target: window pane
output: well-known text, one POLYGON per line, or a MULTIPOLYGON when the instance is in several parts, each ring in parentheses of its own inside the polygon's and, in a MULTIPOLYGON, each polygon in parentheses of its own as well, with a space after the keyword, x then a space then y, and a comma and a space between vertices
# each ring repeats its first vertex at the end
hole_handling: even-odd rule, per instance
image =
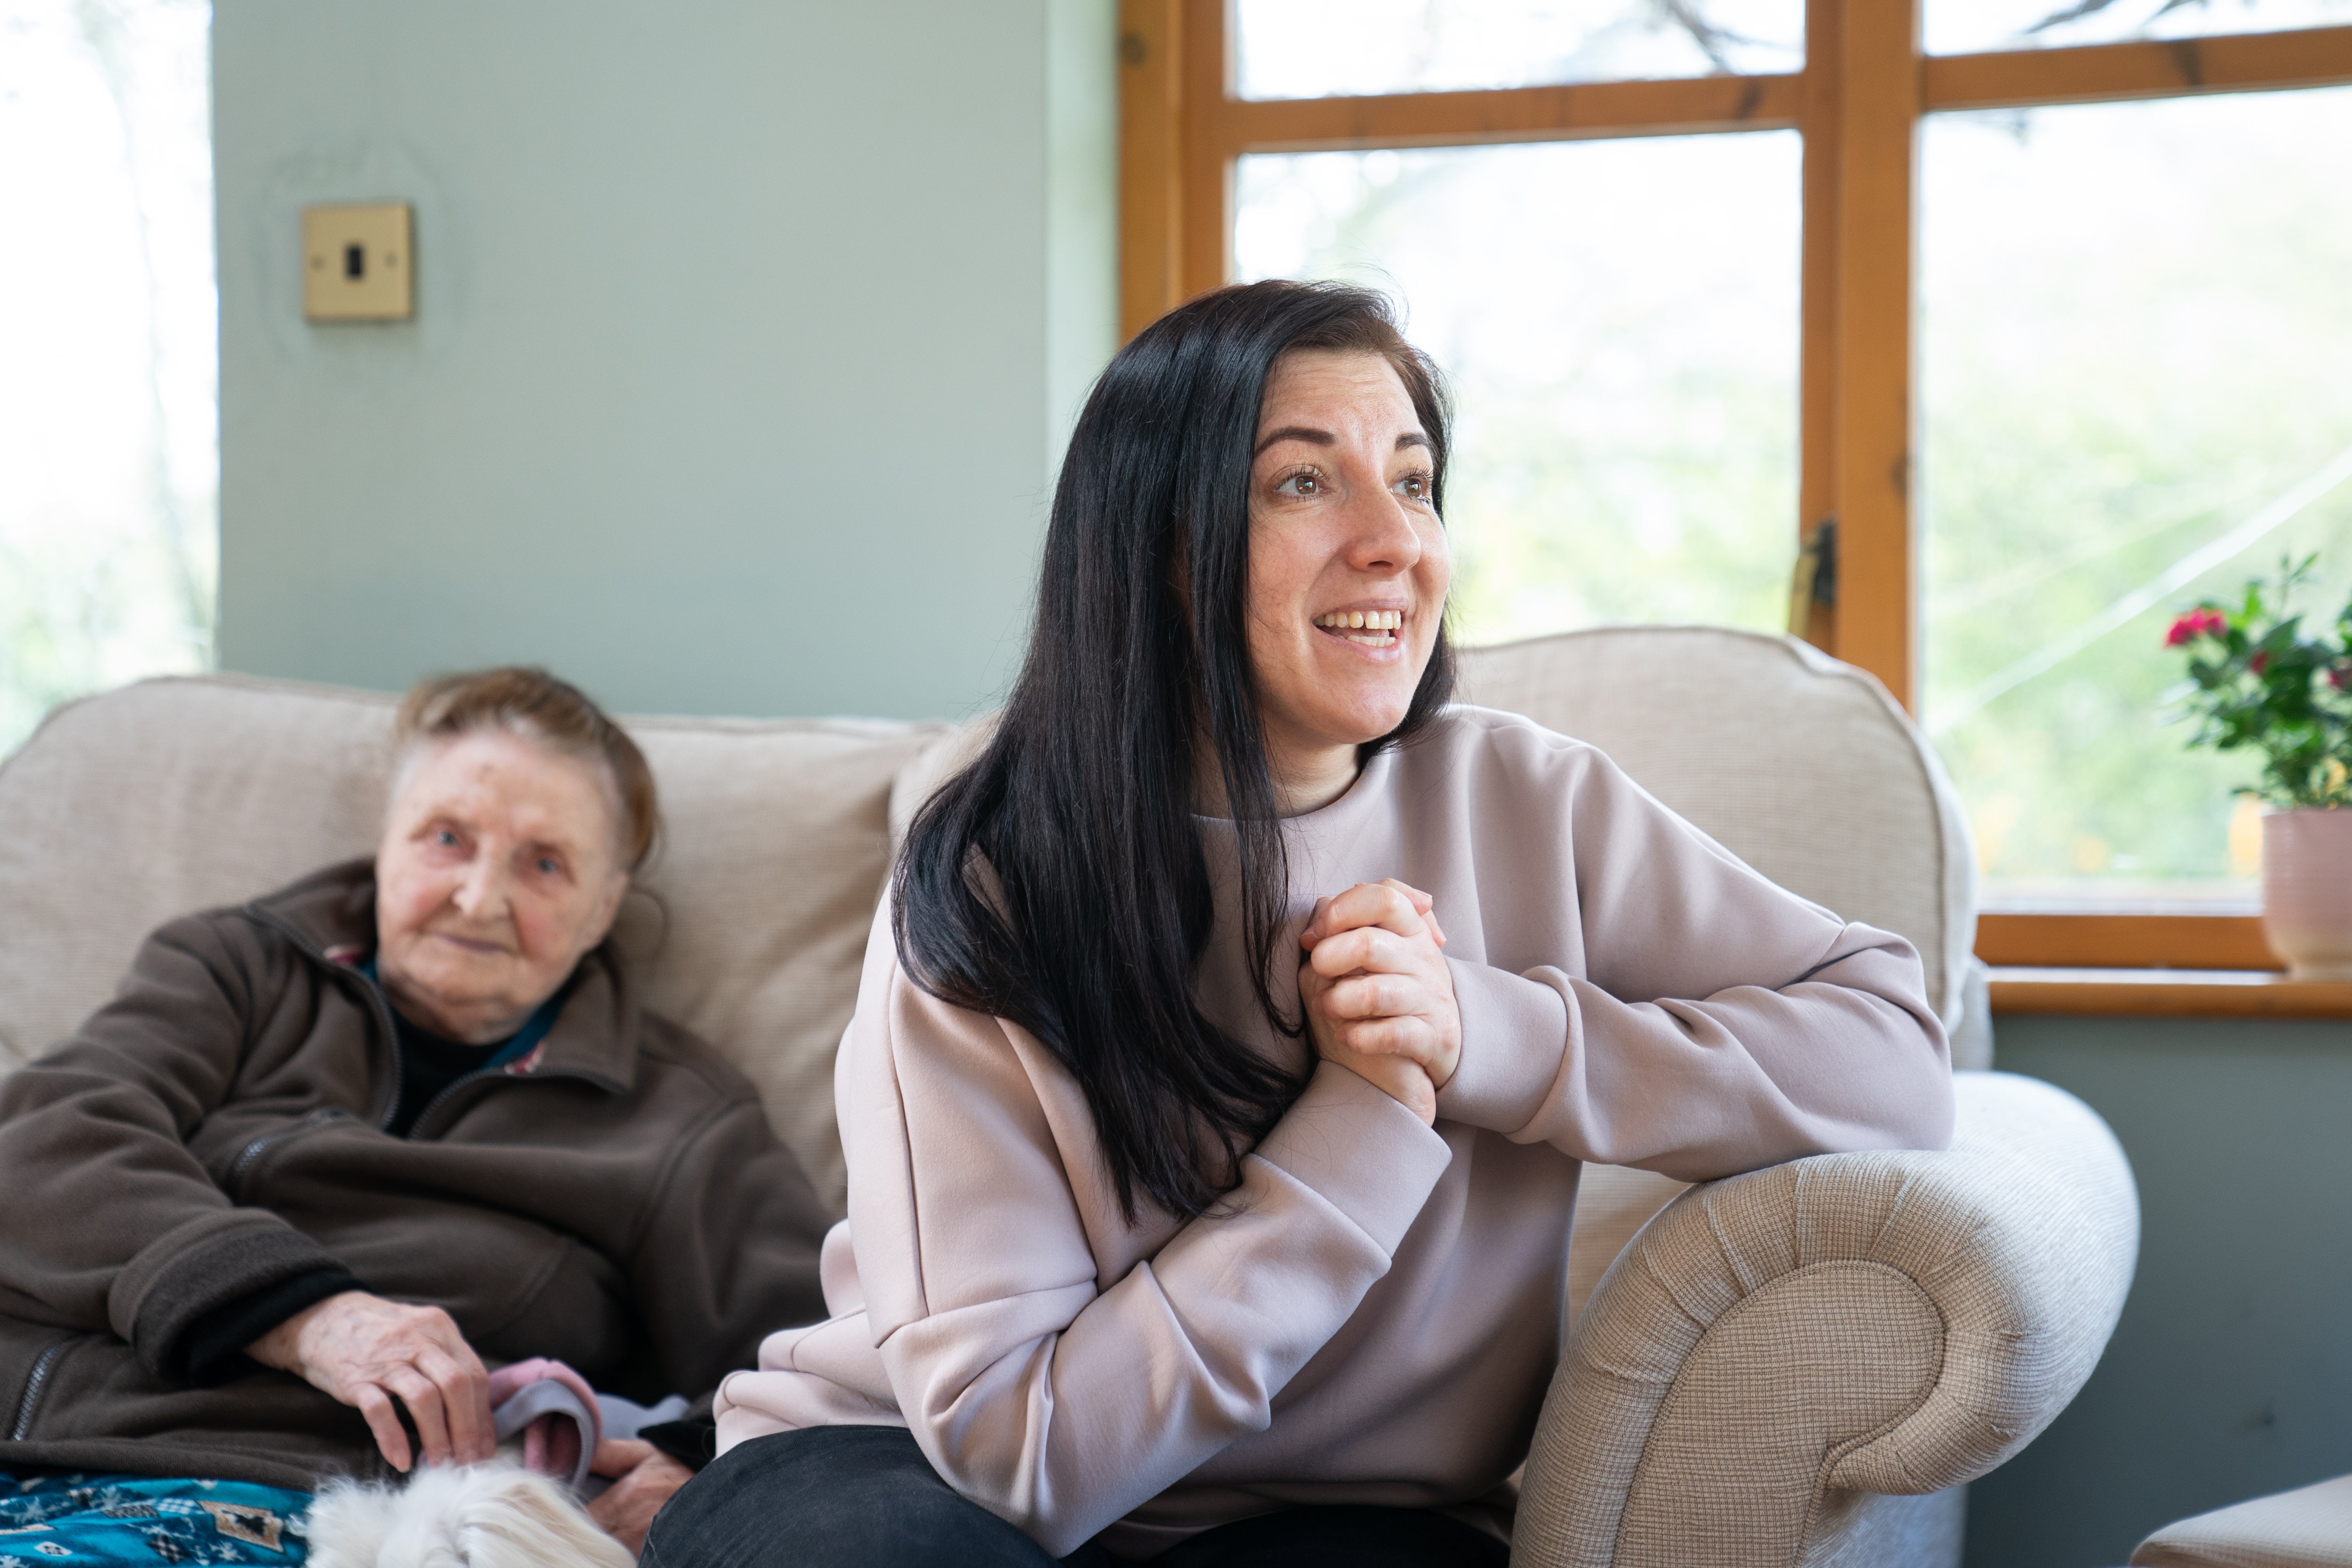
POLYGON ((1933 55, 2093 44, 2140 38, 2169 38, 2352 24, 2352 0, 1927 0, 1923 23, 1925 48, 1933 55))
POLYGON ((209 660, 215 553, 215 356, 206 42, 211 9, 200 0, 0 0, 0 205, 10 243, 0 244, 0 756, 12 750, 55 701, 152 673, 198 668, 209 660))
POLYGON ((1795 548, 1800 152, 1794 133, 1773 132, 1431 151, 1262 156, 1241 161, 1235 240, 1239 276, 1343 277, 1388 289, 1406 304, 1409 333, 1453 378, 1460 414, 1446 510, 1455 557, 1454 623, 1467 641, 1485 642, 1618 620, 1709 621, 1778 629, 1795 548))
POLYGON ((1669 6, 1652 0, 1240 0, 1237 9, 1238 90, 1244 99, 1285 99, 1793 71, 1803 67, 1802 0, 1682 0, 1669 6))
POLYGON ((2225 596, 2287 554, 2319 551, 2325 584, 2298 602, 2332 617, 2352 581, 2352 217, 2343 153, 2352 145, 2352 89, 1931 118, 1924 132, 1923 268, 1926 721, 1971 812, 1992 904, 2162 895, 2251 897, 2260 853, 2256 810, 2230 793, 2257 777, 2259 761, 2189 752, 2161 706, 2184 661, 2158 647, 2172 614, 2200 596, 2225 596))

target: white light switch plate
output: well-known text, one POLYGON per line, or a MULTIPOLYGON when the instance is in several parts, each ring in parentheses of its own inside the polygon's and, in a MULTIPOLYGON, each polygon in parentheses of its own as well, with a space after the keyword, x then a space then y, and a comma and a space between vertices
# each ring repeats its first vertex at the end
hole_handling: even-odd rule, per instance
POLYGON ((413 209, 405 203, 384 204, 316 205, 302 209, 302 238, 305 317, 312 321, 401 321, 413 317, 413 209))

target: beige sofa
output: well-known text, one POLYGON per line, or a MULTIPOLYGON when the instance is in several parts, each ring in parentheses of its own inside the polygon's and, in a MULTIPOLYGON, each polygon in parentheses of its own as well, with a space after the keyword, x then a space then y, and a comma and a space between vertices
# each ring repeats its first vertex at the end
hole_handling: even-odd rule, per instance
MULTIPOLYGON (((2097 1360, 2128 1285, 2137 1242, 2137 1204, 2122 1154, 2095 1115, 2054 1088, 2003 1074, 1961 1075, 1959 1142, 1950 1152, 1827 1156, 1689 1189, 1638 1171, 1589 1172, 1570 1256, 1571 1331, 1526 1472, 1514 1561, 1539 1564, 1957 1564, 1963 1485, 2014 1454, 2065 1405, 2097 1360)), ((174 912, 247 898, 371 845, 381 801, 390 700, 371 694, 218 676, 149 681, 60 710, 0 772, 0 1072, 62 1037, 108 994, 142 935, 174 912)), ((1973 867, 1964 827, 1932 756, 1874 681, 1789 639, 1702 628, 1619 628, 1478 650, 1466 659, 1466 695, 1599 742, 1656 794, 1783 883, 1847 914, 1912 936, 1963 1059, 1982 1067, 1990 1045, 1972 971, 1973 867)), ((897 836, 923 795, 971 746, 973 732, 931 722, 648 719, 631 722, 660 777, 671 832, 623 918, 621 939, 646 967, 652 1005, 711 1038, 759 1083, 772 1121, 837 1209, 845 1188, 830 1092, 831 1054, 853 1000, 860 952, 897 836)))

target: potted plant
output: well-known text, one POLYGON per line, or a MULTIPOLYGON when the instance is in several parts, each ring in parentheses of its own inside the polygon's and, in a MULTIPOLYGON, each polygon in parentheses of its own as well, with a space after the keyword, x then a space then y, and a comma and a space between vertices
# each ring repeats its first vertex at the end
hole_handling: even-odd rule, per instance
POLYGON ((2250 580, 2238 605, 2200 604, 2174 621, 2165 643, 2187 653, 2189 678, 2171 695, 2182 716, 2197 721, 2189 744, 2227 751, 2251 747, 2263 755, 2261 783, 2246 790, 2264 802, 2263 863, 2265 935, 2272 948, 2297 979, 2352 981, 2352 603, 2323 635, 2307 635, 2301 615, 2289 612, 2289 599, 2313 575, 2316 556, 2283 563, 2276 581, 2250 580))

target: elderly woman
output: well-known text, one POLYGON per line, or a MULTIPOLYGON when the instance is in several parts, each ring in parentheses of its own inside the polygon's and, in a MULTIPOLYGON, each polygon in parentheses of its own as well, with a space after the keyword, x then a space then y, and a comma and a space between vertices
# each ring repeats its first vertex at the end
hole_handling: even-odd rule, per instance
POLYGON ((1910 945, 1783 892, 1661 805, 1593 749, 1514 715, 1448 704, 1445 412, 1436 376, 1374 294, 1276 281, 1213 292, 1148 328, 1110 363, 1083 412, 1058 483, 1027 660, 992 744, 919 815, 874 933, 836 1085, 851 1179, 848 1225, 826 1244, 828 1322, 776 1334, 717 1397, 719 1456, 656 1521, 643 1562, 664 1568, 816 1564, 1041 1567, 1056 1557, 1183 1564, 1501 1564, 1503 1483, 1525 1455, 1559 1344, 1568 1237, 1581 1160, 1636 1165, 1697 1181, 1825 1151, 1943 1144, 1953 1116, 1946 1046, 1910 945))
MULTIPOLYGON (((141 1536, 139 1561, 288 1562, 283 1516, 320 1479, 482 1459, 495 1446, 485 1366, 535 1357, 561 1359, 601 1390, 641 1401, 705 1394, 779 1321, 816 1318, 821 1205, 764 1121, 752 1088, 701 1041, 643 1009, 627 964, 604 939, 658 828, 654 779, 635 744, 579 690, 536 669, 502 669, 424 683, 401 706, 392 802, 374 858, 325 869, 253 903, 174 920, 147 941, 116 997, 67 1042, 0 1084, 0 1187, 15 1194, 0 1230, 0 1527, 39 1525, 4 1547, 90 1558, 67 1524, 111 1517, 141 1536)), ((630 1542, 689 1470, 646 1443, 612 1443, 596 1459, 619 1482, 596 1501, 599 1521, 630 1542)))

